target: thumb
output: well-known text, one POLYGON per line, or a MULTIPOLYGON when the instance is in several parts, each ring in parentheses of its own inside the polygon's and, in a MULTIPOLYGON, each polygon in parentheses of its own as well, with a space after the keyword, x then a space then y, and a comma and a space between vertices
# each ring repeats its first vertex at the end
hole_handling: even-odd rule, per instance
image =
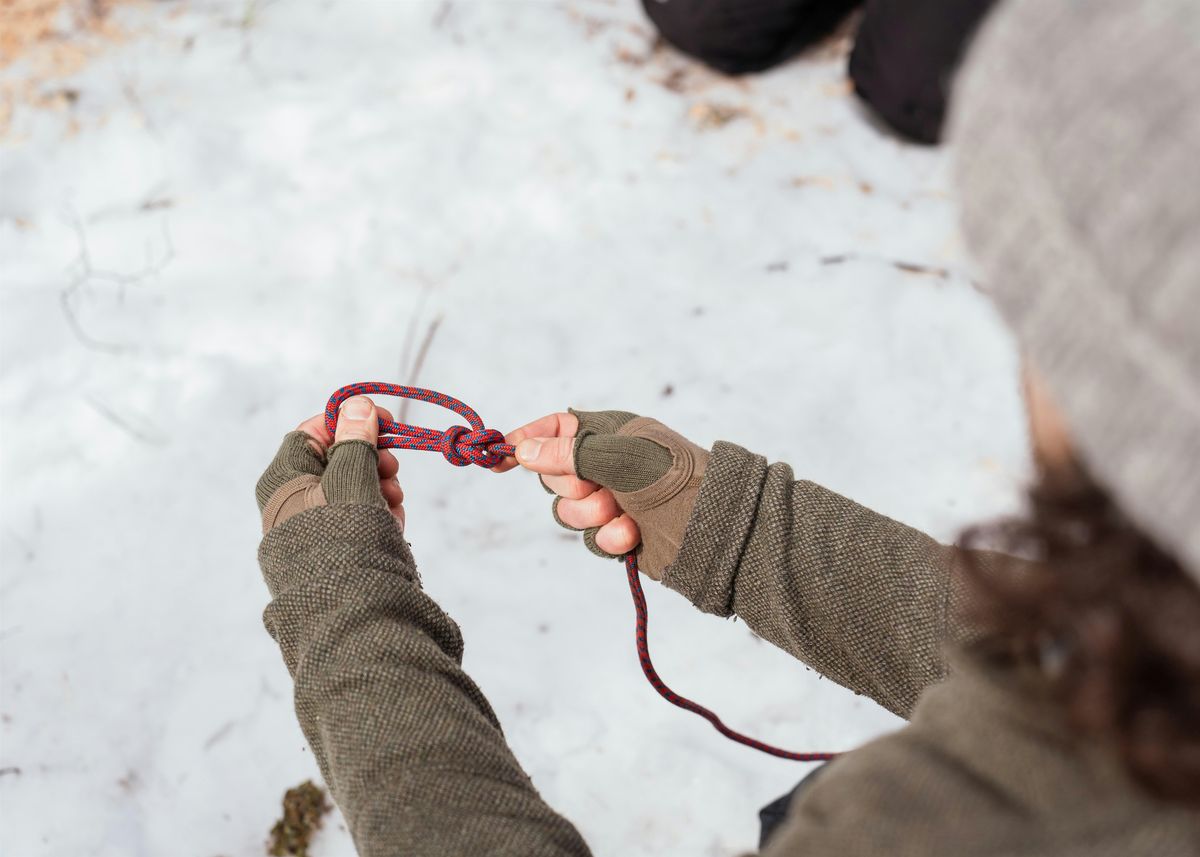
POLYGON ((516 448, 516 456, 519 463, 531 471, 545 475, 568 475, 572 476, 576 474, 573 455, 574 437, 557 437, 555 438, 531 438, 521 441, 516 448))
POLYGON ((363 440, 376 447, 379 431, 375 405, 370 398, 363 396, 356 396, 346 400, 341 406, 335 432, 334 441, 339 442, 353 440, 363 440))
POLYGON ((376 408, 369 398, 358 396, 346 400, 341 406, 334 436, 335 443, 330 447, 329 461, 321 480, 321 487, 329 505, 369 505, 387 509, 387 500, 382 496, 378 470, 377 442, 379 433, 376 408))

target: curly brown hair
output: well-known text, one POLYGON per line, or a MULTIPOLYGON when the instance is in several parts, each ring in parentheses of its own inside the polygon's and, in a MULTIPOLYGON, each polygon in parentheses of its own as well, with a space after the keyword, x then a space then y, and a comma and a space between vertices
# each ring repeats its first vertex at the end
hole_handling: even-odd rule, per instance
POLYGON ((1037 561, 1017 573, 998 575, 975 564, 971 576, 977 596, 976 619, 986 631, 988 642, 1014 661, 1036 666, 1047 679, 1070 724, 1082 734, 1113 748, 1135 780, 1158 798, 1200 809, 1200 589, 1179 562, 1127 518, 1113 498, 1077 464, 1073 469, 1045 474, 1029 494, 1030 510, 1027 516, 974 528, 964 535, 963 546, 994 548, 1037 561))

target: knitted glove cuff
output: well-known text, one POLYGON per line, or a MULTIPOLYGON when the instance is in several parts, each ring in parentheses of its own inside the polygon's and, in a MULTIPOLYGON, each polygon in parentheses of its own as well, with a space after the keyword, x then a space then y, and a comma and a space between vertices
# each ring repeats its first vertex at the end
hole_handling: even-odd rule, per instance
POLYGON ((378 472, 378 449, 367 441, 355 439, 336 443, 331 446, 328 453, 328 463, 321 480, 322 489, 330 505, 365 505, 387 508, 387 503, 382 494, 378 472))

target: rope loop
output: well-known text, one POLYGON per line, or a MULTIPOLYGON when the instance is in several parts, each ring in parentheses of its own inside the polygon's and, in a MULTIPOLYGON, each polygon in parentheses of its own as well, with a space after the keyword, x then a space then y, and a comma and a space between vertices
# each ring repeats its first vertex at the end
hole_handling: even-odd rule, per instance
POLYGON ((484 422, 474 410, 460 400, 432 390, 382 382, 363 382, 345 386, 334 392, 325 407, 325 426, 331 435, 335 433, 340 406, 346 399, 359 395, 380 394, 427 402, 451 410, 464 418, 470 426, 454 425, 441 432, 435 430, 380 418, 378 447, 440 452, 450 464, 460 467, 470 464, 491 468, 500 464, 506 456, 514 455, 513 445, 506 444, 502 432, 484 427, 484 422))

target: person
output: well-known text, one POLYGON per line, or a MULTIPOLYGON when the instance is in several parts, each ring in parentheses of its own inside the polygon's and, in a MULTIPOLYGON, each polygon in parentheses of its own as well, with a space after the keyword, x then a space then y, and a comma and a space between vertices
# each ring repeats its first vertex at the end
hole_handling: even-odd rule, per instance
MULTIPOLYGON (((954 124, 966 234, 1003 316, 1011 323, 1029 362, 1024 385, 1037 472, 1026 515, 971 531, 957 547, 944 545, 728 442, 705 450, 654 420, 621 411, 563 411, 511 432, 519 463, 554 493, 553 515, 604 554, 638 549, 643 572, 710 614, 741 617, 759 636, 909 721, 903 728, 836 758, 795 793, 782 823, 765 837, 762 855, 1194 855, 1200 852, 1200 387, 1200 194, 1194 193, 1200 134, 1195 68, 1200 60, 1200 6, 1183 0, 1146 4, 1091 0, 1083 16, 1073 2, 1008 0, 984 27, 961 82, 970 96, 954 124)), ((508 747, 493 709, 462 668, 460 630, 423 591, 406 540, 395 460, 376 449, 378 407, 362 396, 345 402, 333 438, 316 416, 288 435, 256 487, 265 533, 258 556, 272 599, 263 617, 295 681, 296 714, 361 854, 586 855, 589 849, 572 824, 544 803, 508 747)))
POLYGON ((736 75, 762 71, 781 64, 828 35, 854 8, 864 7, 849 60, 848 74, 861 101, 891 130, 915 143, 934 144, 940 140, 954 75, 972 34, 995 0, 861 0, 642 0, 644 9, 664 41, 724 74, 736 75))

